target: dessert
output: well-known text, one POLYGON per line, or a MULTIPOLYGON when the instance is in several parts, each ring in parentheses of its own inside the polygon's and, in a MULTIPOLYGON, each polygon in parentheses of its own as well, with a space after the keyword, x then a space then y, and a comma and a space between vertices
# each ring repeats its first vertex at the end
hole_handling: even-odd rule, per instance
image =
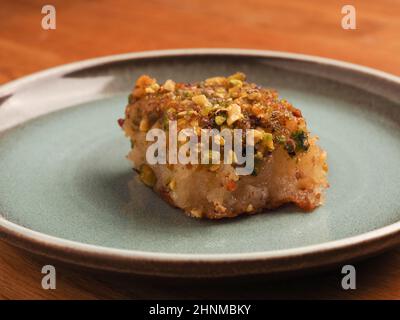
POLYGON ((239 72, 227 77, 212 77, 197 83, 177 83, 170 79, 161 84, 147 75, 139 77, 130 95, 124 118, 118 122, 133 145, 128 156, 143 183, 152 188, 172 205, 181 208, 191 217, 215 219, 255 213, 267 209, 272 209, 287 203, 292 203, 305 210, 311 210, 323 203, 324 197, 324 190, 328 187, 326 153, 317 144, 318 138, 311 135, 300 110, 284 99, 280 99, 277 92, 246 81, 246 76, 239 72), (184 148, 183 155, 180 149, 189 141, 182 139, 180 132, 187 129, 198 136, 192 141, 198 141, 201 149, 184 148), (229 141, 229 132, 232 132, 232 138, 240 138, 235 134, 240 133, 241 151, 231 150, 236 141, 229 141), (211 145, 220 147, 219 151, 207 150, 202 153, 205 140, 211 145), (148 158, 150 149, 160 162, 156 163, 148 158), (170 137, 172 130, 179 136, 175 142, 170 137), (165 152, 154 146, 156 141, 160 147, 164 142, 165 152), (205 132, 216 132, 202 140, 205 132), (240 163, 239 158, 247 157, 246 163, 240 163), (245 172, 244 167, 251 167, 251 171, 245 172), (188 163, 189 153, 193 161, 188 163))

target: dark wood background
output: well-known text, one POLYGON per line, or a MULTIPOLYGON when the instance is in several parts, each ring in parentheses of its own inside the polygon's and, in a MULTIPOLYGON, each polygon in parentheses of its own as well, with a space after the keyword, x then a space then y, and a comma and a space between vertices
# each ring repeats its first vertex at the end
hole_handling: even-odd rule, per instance
MULTIPOLYGON (((286 0, 208 1, 157 0, 139 1, 120 0, 74 1, 2 0, 0 14, 0 84, 36 71, 74 61, 105 55, 144 50, 202 47, 231 47, 279 50, 323 56, 361 64, 400 75, 400 0, 351 0, 357 11, 357 30, 345 30, 341 28, 341 9, 348 1, 326 0, 286 0), (48 3, 54 4, 57 14, 57 30, 44 31, 41 27, 41 7, 48 3)), ((321 274, 274 281, 227 281, 216 284, 205 282, 191 283, 164 281, 154 281, 146 278, 108 274, 81 269, 38 258, 0 242, 0 298, 13 299, 49 298, 53 299, 136 298, 293 298, 400 299, 400 248, 357 264, 357 290, 342 291, 340 269, 321 274), (52 262, 57 268, 57 290, 46 291, 41 288, 41 266, 52 262)))

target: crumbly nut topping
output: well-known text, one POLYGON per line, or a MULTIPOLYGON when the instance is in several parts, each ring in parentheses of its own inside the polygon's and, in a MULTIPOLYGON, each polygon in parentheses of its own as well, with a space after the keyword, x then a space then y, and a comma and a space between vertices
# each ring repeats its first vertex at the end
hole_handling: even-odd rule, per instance
POLYGON ((129 104, 126 110, 126 118, 123 125, 130 125, 132 130, 146 131, 153 127, 158 127, 167 130, 169 121, 176 120, 178 125, 178 130, 191 127, 198 133, 202 128, 231 129, 254 129, 255 147, 255 157, 261 159, 267 156, 277 148, 284 148, 289 156, 294 157, 303 152, 307 152, 309 144, 305 121, 300 111, 287 101, 279 98, 278 93, 274 90, 260 87, 253 83, 246 82, 246 76, 239 72, 227 77, 213 77, 197 83, 176 83, 170 79, 161 85, 154 79, 146 75, 139 77, 133 90, 129 97, 129 104))

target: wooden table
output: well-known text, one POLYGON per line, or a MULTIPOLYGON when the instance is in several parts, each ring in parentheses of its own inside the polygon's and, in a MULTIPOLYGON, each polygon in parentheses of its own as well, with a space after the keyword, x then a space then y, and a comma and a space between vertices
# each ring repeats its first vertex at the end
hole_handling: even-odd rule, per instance
MULTIPOLYGON (((357 11, 357 30, 345 30, 341 28, 341 8, 347 1, 294 0, 200 1, 164 0, 138 1, 123 0, 71 1, 50 1, 56 7, 57 19, 56 30, 45 31, 41 27, 43 1, 4 0, 1 4, 0 19, 0 84, 45 68, 92 57, 135 51, 174 48, 203 47, 235 47, 280 50, 303 53, 344 60, 365 65, 400 75, 400 2, 392 0, 369 0, 351 1, 357 11)), ((57 290, 44 291, 41 287, 41 267, 49 262, 16 249, 4 243, 0 243, 0 298, 52 298, 63 299, 78 298, 316 298, 400 299, 400 248, 364 262, 357 264, 357 290, 342 291, 340 270, 334 270, 329 273, 271 282, 235 281, 215 285, 201 282, 190 285, 168 281, 152 281, 148 279, 94 272, 52 262, 57 266, 57 290)))

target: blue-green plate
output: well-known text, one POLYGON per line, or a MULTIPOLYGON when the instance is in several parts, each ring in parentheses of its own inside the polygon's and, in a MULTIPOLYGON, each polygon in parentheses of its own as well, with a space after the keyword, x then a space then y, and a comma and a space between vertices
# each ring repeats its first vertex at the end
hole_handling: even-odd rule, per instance
POLYGON ((0 236, 8 242, 36 253, 69 262, 101 269, 141 274, 186 277, 214 277, 285 272, 337 264, 377 253, 400 243, 400 81, 398 77, 360 66, 321 58, 278 52, 227 49, 199 49, 162 51, 119 55, 70 64, 35 74, 7 84, 0 88, 0 236), (320 136, 320 144, 328 153, 330 187, 324 205, 310 213, 305 213, 293 206, 286 206, 276 210, 252 216, 218 221, 196 220, 171 207, 150 190, 138 182, 126 158, 130 145, 117 124, 117 119, 123 116, 128 94, 136 77, 144 73, 154 76, 161 82, 168 78, 189 82, 217 75, 227 75, 237 71, 246 72, 249 80, 261 85, 278 89, 281 95, 302 110, 311 131, 320 136))

